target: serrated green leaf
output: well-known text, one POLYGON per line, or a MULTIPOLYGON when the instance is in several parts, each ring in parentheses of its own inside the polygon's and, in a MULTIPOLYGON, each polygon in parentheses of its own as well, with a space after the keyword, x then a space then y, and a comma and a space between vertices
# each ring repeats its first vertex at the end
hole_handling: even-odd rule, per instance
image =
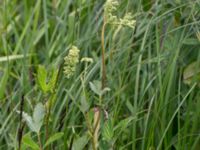
POLYGON ((47 75, 48 77, 47 71, 44 66, 40 65, 38 67, 37 77, 37 81, 38 85, 40 88, 44 93, 51 91, 52 92, 55 86, 57 78, 58 72, 58 70, 53 69, 52 72, 51 77, 49 77, 49 81, 47 83, 47 77, 48 79, 47 75))
POLYGON ((43 92, 46 93, 48 90, 47 83, 46 85, 47 76, 47 72, 44 66, 40 65, 38 66, 37 75, 37 81, 38 85, 43 92))
POLYGON ((63 132, 58 132, 60 133, 56 133, 49 138, 46 143, 45 142, 44 148, 48 146, 48 145, 61 138, 64 134, 63 132))
POLYGON ((28 134, 24 135, 22 139, 22 143, 27 146, 34 150, 39 150, 40 149, 38 145, 37 146, 36 142, 34 142, 30 135, 31 134, 28 134))
POLYGON ((108 141, 112 140, 114 133, 112 120, 110 118, 109 120, 105 122, 103 129, 103 138, 107 141, 108 141))
POLYGON ((58 70, 54 70, 53 68, 52 75, 52 76, 47 85, 48 91, 52 91, 54 88, 56 83, 58 72, 58 70))

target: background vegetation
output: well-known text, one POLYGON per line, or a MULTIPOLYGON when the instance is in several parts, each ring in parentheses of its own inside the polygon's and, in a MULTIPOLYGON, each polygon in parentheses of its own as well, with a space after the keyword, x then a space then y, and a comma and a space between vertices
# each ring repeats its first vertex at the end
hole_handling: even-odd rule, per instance
POLYGON ((0 0, 0 7, 0 139, 0 150, 19 149, 43 149, 68 150, 97 149, 106 150, 110 149, 129 150, 162 150, 196 150, 200 149, 200 94, 199 90, 200 38, 199 30, 200 8, 200 0, 121 0, 117 9, 117 16, 122 16, 130 11, 136 21, 135 29, 126 27, 107 25, 105 31, 105 36, 106 84, 103 95, 100 87, 102 78, 101 73, 101 41, 101 34, 103 22, 103 8, 105 1, 101 0, 0 0), (80 58, 87 57, 93 58, 94 63, 79 62, 76 66, 76 70, 73 76, 69 79, 63 74, 63 61, 72 45, 76 45, 80 51, 80 58))

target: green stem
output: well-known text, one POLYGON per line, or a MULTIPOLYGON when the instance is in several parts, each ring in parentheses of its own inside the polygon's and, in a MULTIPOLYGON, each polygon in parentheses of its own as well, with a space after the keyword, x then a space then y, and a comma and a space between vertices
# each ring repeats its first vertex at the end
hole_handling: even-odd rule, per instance
POLYGON ((106 88, 105 87, 106 77, 106 72, 105 57, 105 49, 104 42, 105 44, 104 40, 104 36, 106 24, 105 19, 104 20, 102 28, 101 36, 101 40, 102 52, 101 50, 102 56, 102 89, 106 88))
POLYGON ((38 141, 40 148, 40 150, 43 150, 41 141, 40 134, 41 133, 37 133, 38 141))

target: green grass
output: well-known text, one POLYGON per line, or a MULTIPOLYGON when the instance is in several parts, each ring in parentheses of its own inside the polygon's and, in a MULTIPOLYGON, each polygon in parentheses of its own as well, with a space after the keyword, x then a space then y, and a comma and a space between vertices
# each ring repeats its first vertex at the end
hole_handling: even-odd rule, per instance
POLYGON ((136 22, 135 30, 126 27, 106 25, 104 38, 106 70, 106 86, 111 90, 101 95, 102 68, 101 39, 103 20, 103 6, 105 1, 99 0, 1 0, 0 5, 0 150, 19 149, 19 141, 21 145, 21 150, 26 149, 72 150, 94 149, 107 150, 111 149, 118 150, 200 150, 200 105, 199 78, 200 42, 196 35, 200 28, 200 0, 121 0, 116 14, 121 17, 128 12, 132 13, 136 22), (77 64, 75 74, 69 79, 63 74, 63 61, 72 45, 76 45, 80 50, 80 58, 87 57, 93 58, 94 62, 87 65, 81 62, 77 64), (21 110, 31 116, 36 112, 36 121, 31 123, 42 124, 40 132, 34 132, 27 123, 26 117, 22 116, 21 110), (42 91, 42 85, 37 81, 44 79, 45 83, 50 81, 57 68, 58 76, 52 82, 46 92, 42 91), (196 62, 196 68, 188 69, 192 75, 187 83, 184 78, 185 70, 192 62, 196 62), (47 80, 44 71, 38 76, 38 67, 43 65, 47 72, 47 80), (38 120, 44 112, 45 118, 38 120), (45 147, 47 140, 50 144, 45 147), (43 107, 37 106, 42 103, 43 107))

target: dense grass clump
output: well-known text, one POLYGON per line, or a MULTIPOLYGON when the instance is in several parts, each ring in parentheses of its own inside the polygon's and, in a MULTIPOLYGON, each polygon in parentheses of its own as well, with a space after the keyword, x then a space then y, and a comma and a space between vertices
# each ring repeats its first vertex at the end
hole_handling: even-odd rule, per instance
POLYGON ((63 0, 1 0, 0 5, 0 150, 8 150, 12 149, 23 150, 98 150, 200 150, 200 77, 200 0, 194 0, 63 0))

